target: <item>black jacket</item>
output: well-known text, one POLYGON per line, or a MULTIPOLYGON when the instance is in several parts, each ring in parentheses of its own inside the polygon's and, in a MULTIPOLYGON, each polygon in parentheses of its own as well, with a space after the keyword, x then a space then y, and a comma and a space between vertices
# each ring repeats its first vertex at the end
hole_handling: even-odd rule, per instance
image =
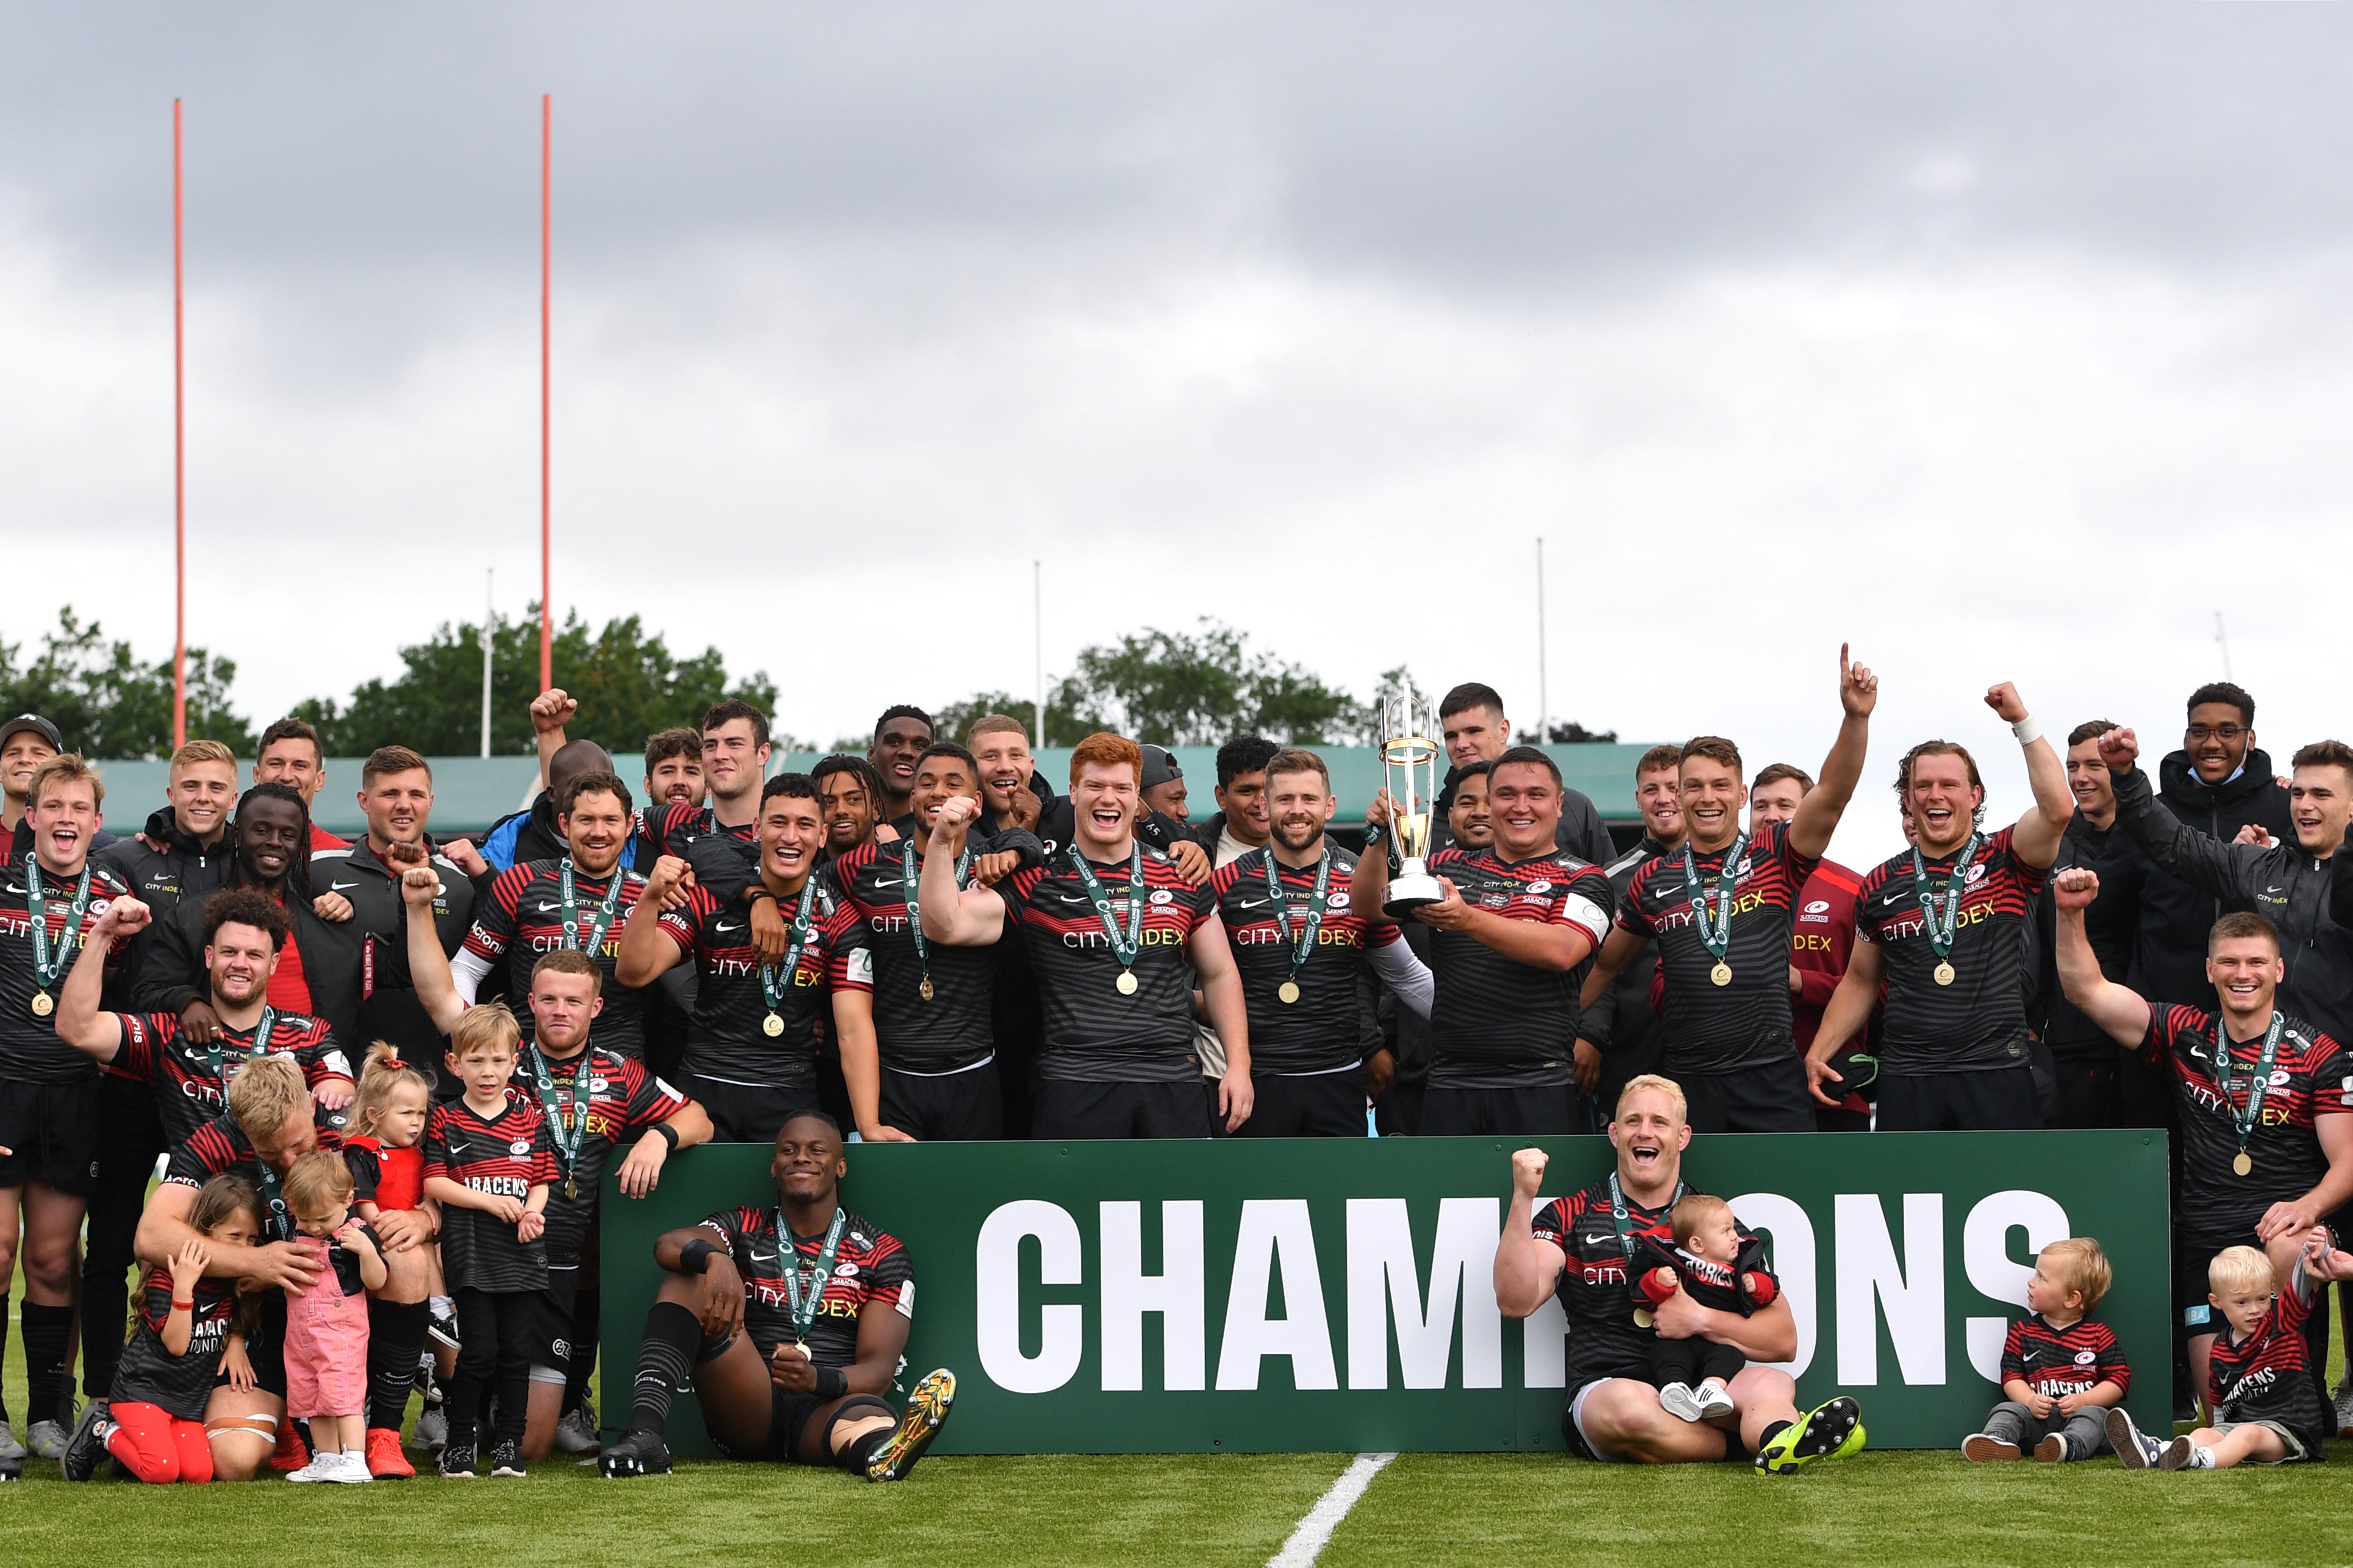
MULTIPOLYGON (((169 807, 152 813, 143 830, 146 837, 165 844, 162 851, 151 849, 136 837, 121 838, 95 853, 95 858, 121 876, 135 896, 152 910, 158 922, 185 901, 200 902, 227 878, 232 858, 227 835, 208 847, 183 832, 169 807)), ((154 925, 138 933, 110 981, 110 999, 126 1003, 139 992, 140 974, 154 939, 154 925)))
MULTIPOLYGON (((314 915, 298 873, 289 877, 288 908, 311 1003, 309 1014, 327 1023, 357 1072, 365 1047, 359 1031, 362 941, 354 921, 327 922, 314 915)), ((155 941, 132 1000, 135 1010, 180 1014, 192 1002, 209 998, 209 979, 204 960, 205 900, 185 900, 167 915, 159 916, 153 927, 155 941)))
MULTIPOLYGON (((1608 991, 1580 1019, 1578 1035, 1606 1055, 1651 1049, 1653 1066, 1664 1058, 1657 1054, 1664 1022, 1651 1008, 1651 991, 1660 962, 1655 942, 1641 957, 1627 965, 1608 991)), ((1646 862, 1668 848, 1646 830, 1637 846, 1602 864, 1621 907, 1635 875, 1646 862)))
MULTIPOLYGON (((2328 860, 2316 859, 2297 844, 2292 833, 2269 848, 2219 841, 2170 816, 2152 798, 2145 773, 2138 769, 2115 775, 2119 825, 2158 868, 2221 904, 2263 913, 2279 928, 2287 973, 2276 1002, 2281 1010, 2299 1016, 2341 1042, 2353 1026, 2353 924, 2339 923, 2338 873, 2328 860)), ((2202 973, 2205 938, 2201 933, 2200 974, 2194 986, 2174 994, 2143 994, 2150 1001, 2211 1007, 2215 993, 2202 973)), ((2353 914, 2353 890, 2342 902, 2353 914)))
MULTIPOLYGON (((2211 994, 2203 971, 2208 935, 2215 920, 2229 908, 2248 908, 2191 883, 2160 866, 2147 868, 2140 890, 2138 929, 2131 984, 2146 997, 2185 1003, 2198 1002, 2211 994)), ((2295 840, 2286 792, 2278 786, 2268 753, 2252 748, 2238 776, 2220 786, 2208 786, 2198 778, 2185 751, 2166 756, 2159 766, 2158 799, 2176 820, 2225 845, 2251 822, 2264 826, 2279 843, 2293 847, 2295 840)), ((2306 1015, 2326 1029, 2334 1026, 2309 1014, 2306 1015)))
MULTIPOLYGON (((1590 798, 1574 789, 1564 788, 1560 816, 1556 834, 1556 847, 1598 867, 1607 867, 1618 857, 1613 838, 1590 798)), ((1444 813, 1433 812, 1430 852, 1453 844, 1450 824, 1444 813)))
MULTIPOLYGON (((351 902, 354 915, 341 927, 353 941, 359 963, 356 1034, 343 1039, 356 1068, 368 1044, 379 1038, 392 1043, 406 1060, 438 1064, 445 1050, 443 1038, 417 998, 407 960, 407 913, 398 880, 364 837, 349 847, 315 851, 309 861, 313 895, 334 892, 351 902)), ((445 954, 454 955, 470 927, 474 886, 428 839, 425 840, 442 886, 434 906, 437 932, 445 954)))
MULTIPOLYGON (((2084 867, 2099 877, 2099 893, 2085 913, 2086 933, 2105 978, 2126 984, 2137 941, 2139 901, 2147 864, 2120 824, 2101 830, 2079 813, 2066 828, 2052 873, 2084 867)), ((2109 1059, 2116 1048, 2106 1033, 2067 1001, 2058 981, 2055 962, 2055 901, 2048 882, 2036 905, 2037 969, 2033 990, 2037 1004, 2029 1016, 2055 1058, 2109 1059)))

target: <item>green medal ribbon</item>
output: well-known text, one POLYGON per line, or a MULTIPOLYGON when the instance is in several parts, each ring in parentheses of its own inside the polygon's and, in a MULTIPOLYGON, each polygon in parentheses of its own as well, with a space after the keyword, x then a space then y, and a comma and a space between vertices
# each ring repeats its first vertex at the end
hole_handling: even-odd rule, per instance
POLYGON ((786 1220, 781 1206, 775 1211, 779 1244, 779 1262, 797 1342, 804 1347, 831 1274, 846 1220, 846 1211, 839 1206, 828 1229, 811 1277, 805 1282, 800 1270, 798 1242, 786 1220))
POLYGON ((608 887, 596 910, 586 941, 581 941, 579 916, 575 892, 574 863, 568 855, 560 862, 560 896, 564 946, 582 951, 594 959, 602 949, 604 938, 617 913, 627 875, 617 862, 609 874, 608 887))
POLYGON ((1300 935, 1294 940, 1287 910, 1287 896, 1271 847, 1260 852, 1264 855, 1263 868, 1278 929, 1285 942, 1293 947, 1290 977, 1293 983, 1313 952, 1326 911, 1329 879, 1335 858, 1328 844, 1323 850, 1300 935))
MULTIPOLYGON (((920 967, 926 984, 925 997, 929 997, 928 952, 920 920, 920 868, 913 837, 902 842, 902 884, 908 927, 913 936, 920 967)), ((955 879, 957 888, 962 890, 974 856, 973 847, 968 840, 955 863, 955 879)))
POLYGON ((575 1171, 588 1123, 594 1047, 584 1047, 574 1068, 570 1089, 573 1115, 567 1127, 555 1079, 543 1053, 535 1042, 528 1045, 536 1091, 551 1130, 552 1140, 567 1179, 575 1171))
POLYGON ((1687 841, 1683 850, 1682 869, 1696 930, 1707 952, 1716 960, 1723 961, 1728 950, 1738 863, 1749 842, 1749 836, 1745 830, 1737 836, 1726 852, 1711 889, 1703 881, 1697 870, 1693 849, 1687 841), (1714 918, 1711 925, 1709 900, 1712 891, 1714 899, 1714 918))
MULTIPOLYGON (((1635 1249, 1632 1233, 1630 1224, 1630 1210, 1621 1192, 1618 1174, 1613 1171, 1608 1181, 1611 1202, 1611 1217, 1625 1260, 1630 1265, 1635 1249)), ((1679 1179, 1673 1194, 1665 1207, 1670 1210, 1687 1194, 1687 1184, 1679 1179)))
POLYGON ((1126 929, 1124 935, 1108 894, 1092 871, 1085 855, 1073 847, 1070 851, 1070 859, 1092 902, 1123 971, 1131 971, 1140 950, 1140 940, 1146 896, 1141 847, 1140 843, 1133 847, 1129 877, 1129 907, 1126 929))
POLYGON ((763 963, 760 970, 761 985, 772 1016, 778 1014, 788 994, 801 957, 814 931, 810 919, 817 878, 813 871, 805 882, 791 926, 791 941, 782 968, 763 963))
POLYGON ((1928 940, 1938 960, 1947 960, 1953 945, 1960 904, 1968 884, 1968 873, 1975 853, 1983 840, 1979 833, 1973 831, 1953 863, 1941 890, 1933 890, 1928 871, 1916 845, 1912 848, 1912 863, 1916 890, 1928 940))
MULTIPOLYGON (((246 1061, 259 1056, 270 1054, 269 1047, 276 1020, 274 1009, 266 1003, 253 1034, 252 1042, 246 1054, 246 1061)), ((225 1099, 226 1083, 220 1029, 216 1028, 213 1038, 206 1047, 210 1071, 216 1081, 221 1083, 225 1099)))
POLYGON ((48 905, 37 858, 28 856, 25 865, 29 913, 28 932, 32 948, 35 985, 40 991, 57 984, 66 971, 79 937, 82 921, 90 900, 91 869, 86 862, 81 872, 52 958, 47 919, 48 905))
POLYGON ((2237 1137, 2240 1154, 2242 1158, 2265 1100, 2284 1026, 2284 1014, 2274 1009, 2266 1030, 2242 1115, 2232 1103, 2233 1082, 2232 1047, 2223 1021, 2218 1016, 2215 1026, 2215 1079, 2225 1116, 2231 1121, 2237 1137))
POLYGON ((269 1209, 268 1222, 278 1241, 292 1241, 295 1236, 295 1228, 291 1215, 283 1195, 280 1176, 256 1156, 254 1163, 259 1174, 259 1185, 269 1209))

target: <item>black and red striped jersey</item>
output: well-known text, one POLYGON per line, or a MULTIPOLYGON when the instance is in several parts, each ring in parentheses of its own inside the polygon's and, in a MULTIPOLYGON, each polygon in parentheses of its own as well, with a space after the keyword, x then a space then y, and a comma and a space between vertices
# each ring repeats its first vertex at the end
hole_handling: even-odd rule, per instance
MULTIPOLYGON (((803 1079, 815 1073, 823 1032, 830 1026, 831 989, 836 984, 867 984, 867 964, 856 919, 839 896, 828 869, 819 869, 810 906, 811 936, 804 946, 776 1010, 785 1027, 774 1037, 763 1027, 770 1009, 751 934, 749 912, 739 902, 723 905, 701 884, 686 889, 686 904, 662 911, 659 929, 697 966, 696 1005, 680 1068, 682 1073, 753 1086, 773 1087, 803 1079)), ((789 924, 797 915, 799 894, 778 900, 778 911, 789 924)))
POLYGON ((1332 844, 1326 909, 1313 948, 1297 971, 1298 1000, 1285 1005, 1279 990, 1292 976, 1318 872, 1316 867, 1293 868, 1275 860, 1291 931, 1286 940, 1266 875, 1269 849, 1253 848, 1214 872, 1210 885, 1242 984, 1248 1013, 1251 1072, 1255 1074, 1314 1075, 1343 1070, 1357 1065, 1378 1039, 1370 1007, 1377 994, 1368 967, 1371 950, 1402 941, 1398 926, 1386 922, 1371 927, 1351 905, 1350 883, 1357 858, 1332 844))
POLYGON ((2247 1107, 2269 1022, 2250 1039, 2232 1041, 2232 1084, 2227 1107, 2217 1085, 2214 1057, 2218 1016, 2200 1008, 2153 1004, 2142 1053, 2172 1079, 2177 1103, 2182 1173, 2173 1196, 2177 1233, 2220 1247, 2243 1239, 2273 1204, 2299 1198, 2320 1183, 2329 1163, 2316 1134, 2316 1118, 2353 1113, 2353 1067, 2337 1043, 2300 1018, 2286 1017, 2256 1124, 2250 1129, 2246 1148, 2253 1167, 2242 1177, 2232 1167, 2240 1148, 2235 1120, 2247 1107))
POLYGON ((2325 1410, 2310 1368, 2310 1346, 2304 1334, 2314 1287, 2299 1258, 2290 1277, 2252 1333, 2242 1341, 2217 1310, 2215 1316, 2223 1330, 2213 1339, 2210 1353, 2209 1398, 2214 1422, 2276 1421, 2296 1435, 2313 1459, 2324 1458, 2326 1434, 2336 1429, 2334 1421, 2325 1410))
MULTIPOLYGON (((198 1189, 214 1175, 232 1172, 251 1180, 267 1194, 278 1177, 273 1172, 267 1182, 252 1144, 230 1115, 223 1114, 203 1124, 172 1151, 164 1171, 164 1183, 198 1189)), ((282 1203, 263 1217, 273 1240, 290 1240, 295 1233, 290 1213, 282 1212, 282 1203)), ((341 1151, 340 1134, 332 1128, 322 1127, 318 1129, 316 1147, 332 1152, 341 1151)))
POLYGON ((1718 960, 1703 940, 1698 905, 1704 899, 1709 921, 1715 917, 1717 879, 1732 845, 1706 853, 1688 846, 1647 860, 1635 873, 1616 911, 1617 927, 1656 943, 1664 986, 1662 1044, 1669 1075, 1728 1073, 1784 1061, 1796 1055, 1788 974, 1793 915, 1800 892, 1820 860, 1792 849, 1786 823, 1772 825, 1762 840, 1748 843, 1731 876, 1729 938, 1724 959, 1732 972, 1729 983, 1719 987, 1711 977, 1718 960), (1686 871, 1686 857, 1703 891, 1695 900, 1686 871))
MULTIPOLYGON (((1573 1049, 1581 1014, 1579 993, 1592 956, 1565 973, 1519 963, 1465 933, 1431 931, 1429 964, 1433 975, 1431 1084, 1460 1088, 1512 1088, 1570 1084, 1573 1079, 1573 1049)), ((1602 869, 1562 852, 1507 863, 1491 848, 1470 850, 1450 846, 1430 858, 1430 873, 1452 882, 1464 903, 1510 920, 1566 926, 1583 933, 1597 950, 1609 932, 1615 891, 1602 869)))
MULTIPOLYGON (((56 1037, 55 1012, 35 1014, 35 994, 45 988, 53 1005, 80 948, 79 939, 69 953, 59 946, 80 878, 62 879, 44 868, 42 871, 51 963, 63 965, 57 978, 45 987, 36 986, 26 860, 33 851, 0 845, 0 1079, 25 1082, 75 1082, 95 1078, 99 1070, 88 1057, 56 1037)), ((88 862, 91 883, 80 929, 84 936, 113 899, 126 895, 129 887, 113 868, 94 859, 88 862)), ((130 942, 115 942, 109 963, 119 961, 130 942)))
MULTIPOLYGON (((225 1112, 225 1080, 256 1053, 255 1027, 239 1030, 224 1026, 218 1030, 219 1074, 214 1071, 210 1050, 187 1039, 177 1016, 168 1013, 114 1014, 121 1031, 120 1047, 107 1069, 108 1073, 151 1086, 169 1144, 191 1136, 198 1126, 225 1112)), ((353 1068, 325 1022, 304 1015, 272 1012, 269 1039, 258 1054, 289 1054, 301 1066, 305 1082, 314 1089, 331 1079, 353 1079, 353 1068)))
POLYGON ((1565 1384, 1571 1392, 1596 1379, 1624 1377, 1648 1382, 1652 1330, 1637 1323, 1632 1315, 1637 1308, 1628 1252, 1630 1245, 1640 1257, 1645 1241, 1672 1248, 1668 1219, 1675 1200, 1690 1193, 1683 1188, 1666 1203, 1651 1209, 1627 1198, 1626 1237, 1621 1240, 1613 1214, 1609 1184, 1607 1179, 1538 1206, 1532 1217, 1532 1236, 1561 1248, 1566 1261, 1556 1289, 1568 1324, 1565 1384))
POLYGON ((657 858, 667 854, 693 863, 698 858, 695 846, 708 840, 723 840, 744 850, 756 863, 757 821, 738 826, 720 826, 712 807, 698 805, 665 804, 649 805, 638 810, 634 838, 633 868, 642 874, 649 874, 657 858))
MULTIPOLYGON (((529 1004, 531 973, 540 955, 565 948, 561 859, 519 862, 493 879, 489 897, 478 904, 463 944, 466 951, 490 963, 527 1042, 533 1037, 534 1021, 529 1004)), ((605 1047, 638 1058, 644 1055, 644 1003, 638 989, 619 985, 614 978, 619 936, 647 879, 634 871, 620 871, 624 883, 612 920, 590 957, 602 973, 602 1006, 592 1026, 592 1040, 605 1047)), ((608 889, 607 879, 575 874, 575 900, 581 944, 586 944, 597 910, 608 889)))
MULTIPOLYGON (((437 1103, 426 1125, 424 1179, 448 1179, 475 1192, 527 1200, 533 1187, 560 1181, 546 1121, 534 1100, 511 1087, 498 1113, 487 1117, 463 1099, 437 1103)), ((451 1287, 501 1293, 544 1289, 548 1283, 545 1237, 528 1243, 520 1241, 516 1223, 500 1220, 485 1210, 444 1204, 440 1237, 442 1272, 451 1287)))
MULTIPOLYGON (((546 1062, 557 1106, 557 1121, 566 1142, 580 1102, 575 1091, 585 1083, 587 1125, 573 1165, 565 1169, 552 1131, 549 1149, 557 1167, 546 1208, 546 1254, 553 1268, 577 1265, 596 1221, 602 1177, 616 1146, 630 1145, 686 1106, 688 1100, 638 1060, 593 1046, 572 1058, 546 1062), (567 1196, 565 1179, 569 1178, 578 1196, 567 1196)), ((513 1076, 511 1090, 538 1104, 539 1099, 533 1047, 525 1047, 513 1076)))
MULTIPOLYGON (((1133 971, 1137 988, 1131 994, 1117 989, 1123 967, 1092 897, 1073 865, 1077 850, 1067 846, 997 885, 1020 931, 1044 1015, 1038 1070, 1043 1079, 1095 1082, 1189 1082, 1201 1076, 1194 1044, 1194 974, 1188 952, 1193 931, 1216 912, 1210 888, 1190 884, 1160 850, 1141 848, 1145 900, 1133 971)), ((1124 942, 1129 921, 1133 860, 1101 863, 1086 862, 1105 893, 1124 942)))
MULTIPOLYGON (((911 1261, 902 1243, 852 1211, 849 1213, 806 1344, 815 1365, 845 1368, 856 1363, 860 1316, 870 1305, 896 1310, 912 1320, 913 1295, 911 1261)), ((776 1205, 743 1205, 717 1212, 700 1223, 723 1241, 744 1281, 745 1302, 744 1325, 764 1362, 797 1337, 783 1273, 786 1267, 776 1205)), ((806 1279, 822 1254, 825 1231, 791 1237, 795 1266, 806 1279)))
POLYGON ((860 927, 871 961, 873 1018, 881 1063, 896 1069, 925 1074, 954 1073, 987 1062, 995 1051, 992 1011, 998 955, 994 947, 955 946, 926 941, 919 959, 906 889, 910 859, 918 877, 924 858, 910 816, 894 844, 870 840, 831 861, 826 868, 860 927), (921 985, 928 973, 933 994, 925 1000, 921 985))
POLYGON ((2120 1391, 2129 1391, 2130 1372, 2123 1352, 2113 1331, 2103 1322, 2086 1318, 2064 1329, 2053 1328, 2041 1314, 2031 1314, 2010 1324, 2000 1358, 2001 1381, 2021 1380, 2036 1393, 2052 1398, 2086 1393, 2105 1382, 2113 1382, 2120 1391))
POLYGON ((164 1268, 150 1268, 142 1278, 138 1321, 121 1355, 109 1397, 116 1403, 153 1404, 179 1420, 202 1421, 237 1314, 239 1294, 234 1279, 199 1279, 191 1290, 190 1336, 186 1349, 176 1356, 164 1344, 161 1336, 170 1316, 174 1291, 171 1273, 164 1268))
POLYGON ((1882 953, 1886 1000, 1880 1055, 1883 1073, 1913 1076, 2016 1068, 2026 1064, 2028 973, 2021 930, 2048 879, 2048 870, 2027 865, 2013 851, 2014 828, 2006 827, 1980 841, 1965 870, 1957 871, 1957 850, 1943 858, 1923 857, 1934 894, 1941 898, 1949 873, 1966 877, 1949 952, 1954 979, 1942 986, 1933 979, 1939 961, 1930 940, 1909 849, 1882 863, 1866 876, 1856 906, 1856 941, 1876 944, 1882 953))

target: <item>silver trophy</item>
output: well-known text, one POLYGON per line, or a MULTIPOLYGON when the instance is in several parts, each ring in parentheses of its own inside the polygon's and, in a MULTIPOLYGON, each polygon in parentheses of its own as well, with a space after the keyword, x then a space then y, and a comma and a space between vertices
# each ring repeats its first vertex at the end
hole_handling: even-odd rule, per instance
POLYGON ((1383 910, 1393 918, 1401 918, 1415 909, 1442 901, 1445 891, 1428 869, 1433 813, 1438 796, 1438 763, 1442 749, 1431 737, 1438 731, 1429 704, 1407 683, 1383 700, 1380 729, 1384 783, 1391 797, 1391 828, 1396 837, 1401 864, 1388 884, 1383 910))

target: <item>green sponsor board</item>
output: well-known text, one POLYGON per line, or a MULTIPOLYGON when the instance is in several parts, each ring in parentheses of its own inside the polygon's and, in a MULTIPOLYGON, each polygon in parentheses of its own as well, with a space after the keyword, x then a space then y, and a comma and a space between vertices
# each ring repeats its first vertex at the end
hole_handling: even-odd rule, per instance
MULTIPOLYGON (((845 1201, 907 1245, 917 1281, 908 1373, 952 1367, 960 1393, 942 1453, 1511 1450, 1562 1446, 1564 1327, 1556 1303, 1523 1323, 1500 1317, 1490 1267, 1508 1195, 1510 1140, 1460 1139, 851 1145, 845 1201)), ((2097 1237, 2114 1264, 2116 1285, 2100 1308, 2137 1373, 2128 1403, 2145 1428, 2164 1431, 2169 1419, 2168 1175, 2163 1135, 2139 1131, 1698 1137, 1684 1159, 1692 1186, 1728 1197, 1746 1225, 1769 1235, 1799 1332, 1794 1371, 1804 1405, 1846 1393, 1861 1400, 1875 1447, 1947 1447, 1976 1429, 1997 1399, 1999 1352, 2041 1245, 2073 1234, 2097 1237)), ((774 1202, 764 1147, 692 1149, 673 1160, 649 1201, 606 1196, 602 1224, 607 1419, 620 1423, 644 1314, 659 1279, 649 1249, 659 1233, 736 1204, 774 1202)), ((1604 1139, 1535 1139, 1552 1156, 1546 1197, 1607 1176, 1613 1156, 1604 1139)), ((674 1406, 669 1439, 680 1452, 709 1452, 691 1393, 674 1406)))

